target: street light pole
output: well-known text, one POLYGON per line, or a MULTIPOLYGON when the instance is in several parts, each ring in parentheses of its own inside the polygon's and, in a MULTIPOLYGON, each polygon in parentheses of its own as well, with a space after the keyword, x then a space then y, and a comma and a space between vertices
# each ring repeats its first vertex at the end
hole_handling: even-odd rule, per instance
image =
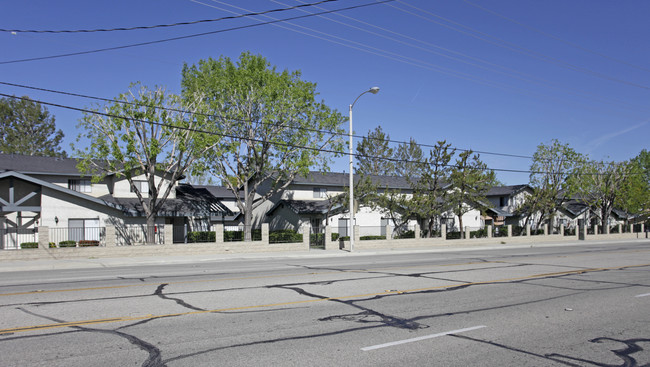
POLYGON ((349 107, 349 204, 350 216, 348 228, 348 233, 350 240, 350 251, 354 251, 354 191, 353 184, 354 186, 353 169, 353 121, 352 116, 353 106, 361 96, 367 93, 377 94, 379 91, 379 87, 373 87, 368 90, 360 94, 349 107))

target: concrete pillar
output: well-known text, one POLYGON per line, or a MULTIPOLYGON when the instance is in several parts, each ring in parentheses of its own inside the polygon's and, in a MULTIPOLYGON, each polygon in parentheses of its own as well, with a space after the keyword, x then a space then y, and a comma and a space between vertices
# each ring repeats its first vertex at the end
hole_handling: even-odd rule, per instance
POLYGON ((224 243, 224 225, 222 224, 217 224, 214 226, 215 234, 215 241, 217 244, 221 244, 224 243))
POLYGON ((392 240, 393 234, 393 228, 391 225, 387 225, 385 226, 386 240, 392 240))
POLYGON ((629 224, 629 233, 633 233, 633 224, 629 224))
POLYGON ((596 235, 600 232, 598 232, 599 230, 599 227, 596 223, 593 227, 594 235, 596 235))
POLYGON ((587 238, 588 230, 587 226, 586 225, 582 227, 583 234, 583 238, 585 239, 587 238))
POLYGON ((420 239, 421 235, 420 231, 421 233, 420 227, 418 223, 416 223, 414 227, 414 238, 416 239, 420 239))
MULTIPOLYGON (((526 225, 525 230, 527 238, 528 237, 530 237, 531 233, 531 227, 530 225, 526 225)), ((509 236, 510 238, 510 235, 509 236)))
POLYGON ((105 228, 105 246, 108 247, 115 247, 118 245, 117 236, 117 232, 115 226, 109 225, 108 224, 105 228))
POLYGON ((465 239, 470 239, 470 230, 469 226, 465 226, 465 239))
POLYGON ((360 227, 359 225, 355 225, 353 226, 354 238, 355 244, 359 243, 360 239, 360 227))
POLYGON ((446 224, 441 224, 440 228, 441 238, 442 240, 446 240, 447 236, 447 229, 446 224))
POLYGON ((603 228, 603 229, 604 234, 608 234, 606 235, 610 234, 610 229, 609 224, 606 224, 603 228))
POLYGON ((622 224, 619 224, 617 225, 618 229, 618 233, 621 234, 622 234, 622 224))
POLYGON ((49 248, 49 227, 44 226, 40 226, 37 228, 38 234, 38 248, 41 249, 45 249, 49 248))
POLYGON ((641 233, 645 232, 645 223, 641 223, 641 233))
POLYGON ((560 226, 560 235, 563 237, 565 233, 565 226, 566 225, 562 224, 560 226))
POLYGON ((492 234, 493 229, 493 226, 491 225, 489 225, 485 228, 487 228, 487 238, 492 238, 493 232, 492 234))
POLYGON ((549 225, 547 224, 546 223, 543 227, 543 232, 544 236, 548 236, 549 232, 549 225))
POLYGON ((337 250, 339 249, 338 240, 336 241, 332 241, 332 228, 329 224, 325 226, 325 230, 324 237, 325 235, 324 242, 325 250, 337 250))
POLYGON ((512 237, 512 225, 507 225, 507 237, 512 237))
POLYGON ((304 248, 308 250, 310 247, 310 229, 309 225, 303 225, 300 232, 301 232, 303 236, 303 240, 302 243, 304 248))
POLYGON ((269 224, 267 223, 262 223, 261 230, 261 243, 264 244, 269 244, 269 224))
POLYGON ((172 245, 173 243, 173 224, 165 224, 163 227, 164 240, 164 244, 167 245, 172 245))

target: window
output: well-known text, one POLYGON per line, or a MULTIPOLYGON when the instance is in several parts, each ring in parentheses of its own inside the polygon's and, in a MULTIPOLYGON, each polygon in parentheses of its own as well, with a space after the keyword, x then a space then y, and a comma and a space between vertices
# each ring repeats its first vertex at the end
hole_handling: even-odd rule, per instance
POLYGON ((99 219, 68 219, 68 239, 76 241, 85 240, 100 240, 100 226, 99 219))
POLYGON ((75 191, 80 192, 87 192, 87 193, 91 192, 91 181, 86 179, 69 179, 68 182, 68 188, 75 191))
POLYGON ((501 198, 500 196, 500 206, 502 207, 507 205, 507 197, 502 196, 501 198))
MULTIPOLYGON (((136 187, 141 194, 146 195, 149 193, 149 186, 147 181, 133 181, 134 186, 136 187)), ((130 188, 131 192, 135 192, 132 186, 130 188)))
POLYGON ((313 191, 313 198, 326 198, 327 196, 327 189, 325 188, 314 188, 313 191))

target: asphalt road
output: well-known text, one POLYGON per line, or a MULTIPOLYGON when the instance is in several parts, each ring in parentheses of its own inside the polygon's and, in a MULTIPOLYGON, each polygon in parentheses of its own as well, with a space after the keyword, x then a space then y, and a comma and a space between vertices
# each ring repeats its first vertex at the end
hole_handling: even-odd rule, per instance
POLYGON ((0 273, 0 366, 451 366, 650 366, 650 242, 635 241, 573 246, 349 256, 227 260, 182 264, 0 273))

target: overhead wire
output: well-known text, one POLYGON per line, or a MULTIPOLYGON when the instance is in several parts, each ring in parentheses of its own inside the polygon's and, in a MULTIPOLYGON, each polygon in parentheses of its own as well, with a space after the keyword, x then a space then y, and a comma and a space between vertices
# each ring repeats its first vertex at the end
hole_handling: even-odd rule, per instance
MULTIPOLYGON (((496 82, 425 61, 410 57, 407 57, 401 54, 370 46, 364 43, 353 41, 348 38, 339 37, 331 34, 293 23, 287 22, 287 24, 303 30, 291 28, 284 24, 274 24, 274 26, 343 46, 395 61, 418 67, 472 82, 524 95, 547 99, 566 104, 566 100, 558 97, 553 97, 537 92, 513 86, 513 85, 496 82), (314 32, 319 34, 308 33, 314 32)), ((568 89, 545 81, 541 81, 537 84, 545 84, 553 88, 559 89, 570 94, 576 95, 583 94, 582 98, 590 98, 595 99, 602 103, 625 105, 624 107, 632 110, 645 107, 636 106, 624 101, 604 99, 589 92, 568 89)), ((210 0, 211 2, 231 7, 240 11, 251 11, 245 8, 217 0, 210 0)), ((220 7, 202 2, 198 0, 189 0, 193 2, 223 11, 227 11, 236 14, 236 12, 220 7)), ((515 78, 529 82, 531 81, 515 76, 515 78)), ((268 15, 264 15, 265 18, 276 19, 268 15)), ((485 67, 472 64, 475 66, 480 67, 485 69, 485 67)), ((320 17, 325 17, 322 15, 314 14, 320 17)), ((503 74, 505 73, 501 71, 495 71, 503 74)))
MULTIPOLYGON (((55 90, 12 83, 8 82, 0 81, 0 85, 4 85, 40 91, 90 99, 107 102, 125 104, 135 106, 142 106, 140 104, 133 102, 94 96, 76 93, 55 90)), ((453 147, 454 150, 463 151, 470 151, 474 153, 517 158, 531 159, 534 157, 530 156, 493 152, 481 151, 470 149, 453 147)), ((166 107, 153 107, 156 109, 202 116, 207 117, 215 117, 215 115, 210 114, 193 112, 184 110, 166 107)), ((387 139, 379 139, 367 136, 352 134, 354 138, 386 141, 387 142, 397 144, 411 144, 411 142, 387 139)), ((346 136, 350 135, 347 133, 340 133, 317 129, 301 127, 291 127, 302 130, 333 135, 346 136)), ((435 145, 416 143, 417 146, 429 148, 435 147, 435 145)), ((242 120, 229 118, 228 121, 239 122, 245 122, 242 120)), ((290 127, 282 124, 274 124, 274 126, 283 127, 290 127)))
POLYGON ((438 15, 425 9, 420 8, 401 0, 397 0, 398 3, 416 10, 416 12, 406 10, 392 4, 385 5, 406 13, 431 22, 438 24, 455 31, 489 43, 499 47, 506 48, 518 53, 522 54, 575 71, 590 75, 606 80, 646 90, 650 90, 650 86, 640 84, 621 79, 602 73, 588 69, 536 51, 528 49, 488 34, 438 15), (471 32, 464 31, 446 24, 438 22, 424 16, 426 14, 456 25, 471 31, 471 32), (487 37, 497 41, 489 40, 483 37, 487 37))
MULTIPOLYGON (((476 57, 409 36, 386 28, 377 26, 337 12, 336 16, 360 23, 365 27, 359 27, 321 15, 317 17, 379 37, 459 62, 472 66, 511 77, 526 82, 541 85, 581 97, 586 98, 591 98, 603 103, 616 104, 626 108, 635 110, 647 107, 635 105, 625 101, 609 98, 604 98, 592 92, 568 87, 547 81, 548 80, 531 75, 506 66, 494 63, 481 58, 476 57), (457 57, 453 56, 424 47, 410 43, 369 30, 368 27, 380 30, 394 35, 403 38, 459 56, 457 57), (477 64, 458 57, 462 57, 502 70, 496 70, 492 68, 477 64)), ((280 5, 288 6, 287 4, 277 0, 271 0, 280 5)), ((302 12, 308 13, 309 11, 305 9, 301 9, 302 12)), ((453 69, 445 69, 446 71, 455 72, 453 69)), ((306 3, 301 0, 294 0, 302 3, 306 3)), ((313 6, 317 9, 323 9, 318 6, 313 6)), ((472 76, 469 74, 464 74, 464 76, 472 76)), ((332 38, 337 36, 330 35, 332 38)), ((413 59, 415 62, 420 60, 413 59)), ((441 66, 432 64, 437 67, 441 66)), ((454 76, 459 75, 447 74, 454 76)), ((380 50, 384 52, 389 51, 380 50)))
POLYGON ((648 68, 634 64, 588 48, 571 41, 561 38, 553 34, 531 26, 506 16, 493 10, 489 9, 484 6, 475 3, 468 0, 462 0, 466 3, 483 11, 501 18, 542 35, 546 37, 560 42, 577 49, 624 65, 644 71, 650 72, 648 68))
POLYGON ((174 37, 163 39, 118 46, 61 54, 5 61, 0 61, 0 65, 19 63, 52 59, 90 54, 116 50, 143 46, 168 42, 198 37, 238 30, 245 29, 294 20, 307 18, 318 15, 361 8, 390 2, 398 0, 383 0, 379 1, 352 6, 320 12, 320 13, 297 16, 265 22, 240 26, 224 29, 174 37))
MULTIPOLYGON (((248 136, 241 136, 180 126, 153 121, 139 119, 128 116, 122 116, 115 114, 97 111, 38 100, 1 93, 0 96, 13 99, 28 100, 43 105, 72 110, 85 113, 120 119, 126 119, 137 122, 175 129, 229 138, 245 140, 258 143, 262 143, 290 148, 295 148, 308 150, 337 155, 343 155, 343 152, 331 149, 317 148, 294 144, 279 142, 270 142, 248 136)), ((366 158, 382 160, 400 163, 416 164, 425 165, 430 163, 425 161, 415 161, 389 157, 375 156, 350 152, 350 154, 357 158, 366 158)), ((485 171, 534 174, 553 174, 553 172, 542 171, 522 170, 486 167, 485 171)), ((456 168, 464 168, 460 166, 448 164, 441 165, 448 168, 458 167, 456 168)), ((600 173, 585 173, 582 175, 597 175, 600 173)))
POLYGON ((340 0, 323 0, 313 3, 307 3, 280 9, 274 9, 263 11, 211 19, 207 19, 183 22, 145 26, 122 27, 112 28, 87 29, 65 30, 35 30, 13 29, 0 29, 0 32, 23 33, 47 33, 51 34, 64 33, 85 33, 108 32, 121 31, 144 30, 162 28, 166 28, 215 22, 255 16, 260 15, 287 11, 307 7, 319 5, 324 3, 335 2, 340 0))

